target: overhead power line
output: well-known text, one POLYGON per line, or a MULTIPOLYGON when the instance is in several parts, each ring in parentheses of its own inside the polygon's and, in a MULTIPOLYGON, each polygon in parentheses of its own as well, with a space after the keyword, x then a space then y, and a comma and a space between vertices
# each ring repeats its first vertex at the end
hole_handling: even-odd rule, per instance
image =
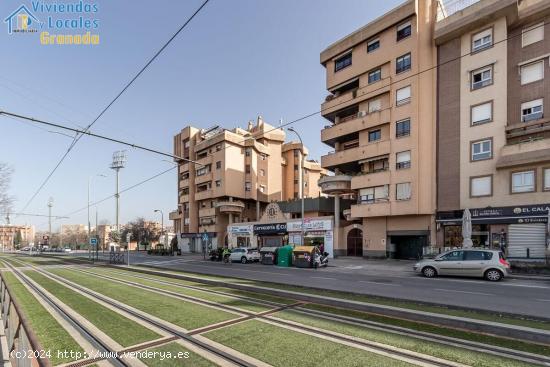
MULTIPOLYGON (((87 125, 84 131, 88 131, 107 111, 141 75, 164 50, 188 25, 205 6, 211 0, 205 0, 200 6, 169 39, 139 71, 106 106, 102 110, 91 123, 87 125)), ((21 211, 25 210, 44 187, 66 158, 75 146, 85 134, 80 134, 74 138, 73 142, 69 146, 58 162, 42 182, 38 188, 27 202, 21 211)))

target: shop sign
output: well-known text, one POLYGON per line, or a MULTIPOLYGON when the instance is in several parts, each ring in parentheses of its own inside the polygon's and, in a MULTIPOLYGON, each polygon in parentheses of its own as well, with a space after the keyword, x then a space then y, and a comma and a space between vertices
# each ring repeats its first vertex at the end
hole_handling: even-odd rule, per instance
MULTIPOLYGON (((474 223, 547 223, 548 213, 550 209, 550 204, 534 204, 532 205, 479 208, 470 209, 472 219, 474 223)), ((437 217, 438 221, 442 221, 449 225, 461 225, 462 211, 455 211, 451 212, 438 212, 437 217)))
POLYGON ((269 224, 258 224, 253 226, 253 230, 254 234, 285 234, 287 231, 287 224, 285 223, 271 223, 269 224))
MULTIPOLYGON (((304 218, 304 229, 307 231, 319 231, 332 230, 332 220, 328 219, 322 219, 304 218)), ((295 232, 302 230, 301 226, 302 222, 300 221, 294 221, 288 223, 288 232, 295 232)))
POLYGON ((229 233, 234 234, 251 234, 252 232, 252 225, 230 225, 228 228, 229 233))

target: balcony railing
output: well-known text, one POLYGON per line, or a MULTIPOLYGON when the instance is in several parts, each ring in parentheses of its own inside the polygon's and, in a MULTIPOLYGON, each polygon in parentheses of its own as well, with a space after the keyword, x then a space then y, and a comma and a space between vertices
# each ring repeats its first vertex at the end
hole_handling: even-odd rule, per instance
POLYGON ((396 163, 396 168, 397 170, 402 169, 407 169, 411 167, 411 161, 407 161, 405 162, 400 162, 396 163))
POLYGON ((436 21, 440 21, 450 16, 455 13, 464 9, 480 1, 481 0, 439 0, 438 3, 437 13, 437 17, 436 21))

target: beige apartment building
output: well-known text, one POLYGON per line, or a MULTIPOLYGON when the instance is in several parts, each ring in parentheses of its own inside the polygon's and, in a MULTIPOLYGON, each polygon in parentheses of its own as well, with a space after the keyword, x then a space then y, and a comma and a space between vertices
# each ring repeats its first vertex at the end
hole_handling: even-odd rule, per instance
POLYGON ((437 239, 446 247, 460 246, 462 242, 460 219, 465 208, 472 212, 474 245, 505 248, 510 258, 544 259, 547 240, 546 225, 550 208, 550 120, 544 112, 550 108, 550 29, 547 24, 550 20, 550 2, 543 0, 483 0, 454 13, 442 11, 435 27, 434 38, 437 46, 439 67, 438 78, 438 98, 437 223, 437 239))
MULTIPOLYGON (((302 156, 308 154, 307 149, 297 142, 285 143, 286 134, 282 129, 266 124, 260 116, 256 122, 249 122, 246 129, 238 128, 227 130, 217 126, 207 129, 201 129, 190 126, 184 128, 174 138, 174 155, 184 158, 178 161, 178 210, 171 212, 169 217, 174 223, 174 227, 184 250, 199 251, 202 244, 201 235, 206 232, 213 247, 220 246, 227 243, 227 225, 238 222, 248 222, 258 220, 266 205, 273 201, 287 200, 300 197, 302 156)), ((308 197, 318 197, 320 193, 317 182, 324 172, 319 163, 306 160, 304 165, 305 187, 304 194, 308 197)))
POLYGON ((14 240, 19 236, 21 241, 20 246, 23 247, 28 245, 34 241, 35 234, 35 230, 34 226, 24 225, 2 225, 0 228, 0 245, 3 249, 10 250, 14 250, 14 240))
POLYGON ((326 86, 329 93, 322 105, 322 115, 329 123, 321 132, 321 140, 335 150, 321 158, 321 166, 335 173, 318 181, 324 193, 335 196, 337 202, 341 196, 353 197, 358 200, 344 216, 349 222, 344 228, 339 226, 339 214, 335 219, 335 254, 371 257, 390 257, 408 258, 421 256, 430 245, 435 247, 436 177, 435 155, 436 151, 436 49, 433 44, 433 32, 438 2, 430 0, 410 0, 333 44, 321 53, 320 60, 326 71, 326 86))

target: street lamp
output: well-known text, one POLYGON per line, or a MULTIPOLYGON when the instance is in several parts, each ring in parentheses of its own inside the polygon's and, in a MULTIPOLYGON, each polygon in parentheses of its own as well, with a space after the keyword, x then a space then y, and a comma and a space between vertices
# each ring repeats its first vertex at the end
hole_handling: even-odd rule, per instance
MULTIPOLYGON (((161 216, 161 236, 163 235, 164 229, 164 219, 163 211, 159 209, 155 209, 154 212, 160 212, 161 216)), ((165 247, 166 245, 166 236, 163 237, 163 243, 165 247)))
POLYGON ((305 184, 304 175, 304 171, 305 157, 304 150, 305 150, 302 139, 300 135, 293 127, 289 127, 287 131, 293 132, 298 138, 300 142, 302 148, 301 153, 301 181, 300 185, 301 207, 301 222, 302 220, 301 227, 301 244, 303 247, 305 238, 304 219, 304 182, 305 184))

